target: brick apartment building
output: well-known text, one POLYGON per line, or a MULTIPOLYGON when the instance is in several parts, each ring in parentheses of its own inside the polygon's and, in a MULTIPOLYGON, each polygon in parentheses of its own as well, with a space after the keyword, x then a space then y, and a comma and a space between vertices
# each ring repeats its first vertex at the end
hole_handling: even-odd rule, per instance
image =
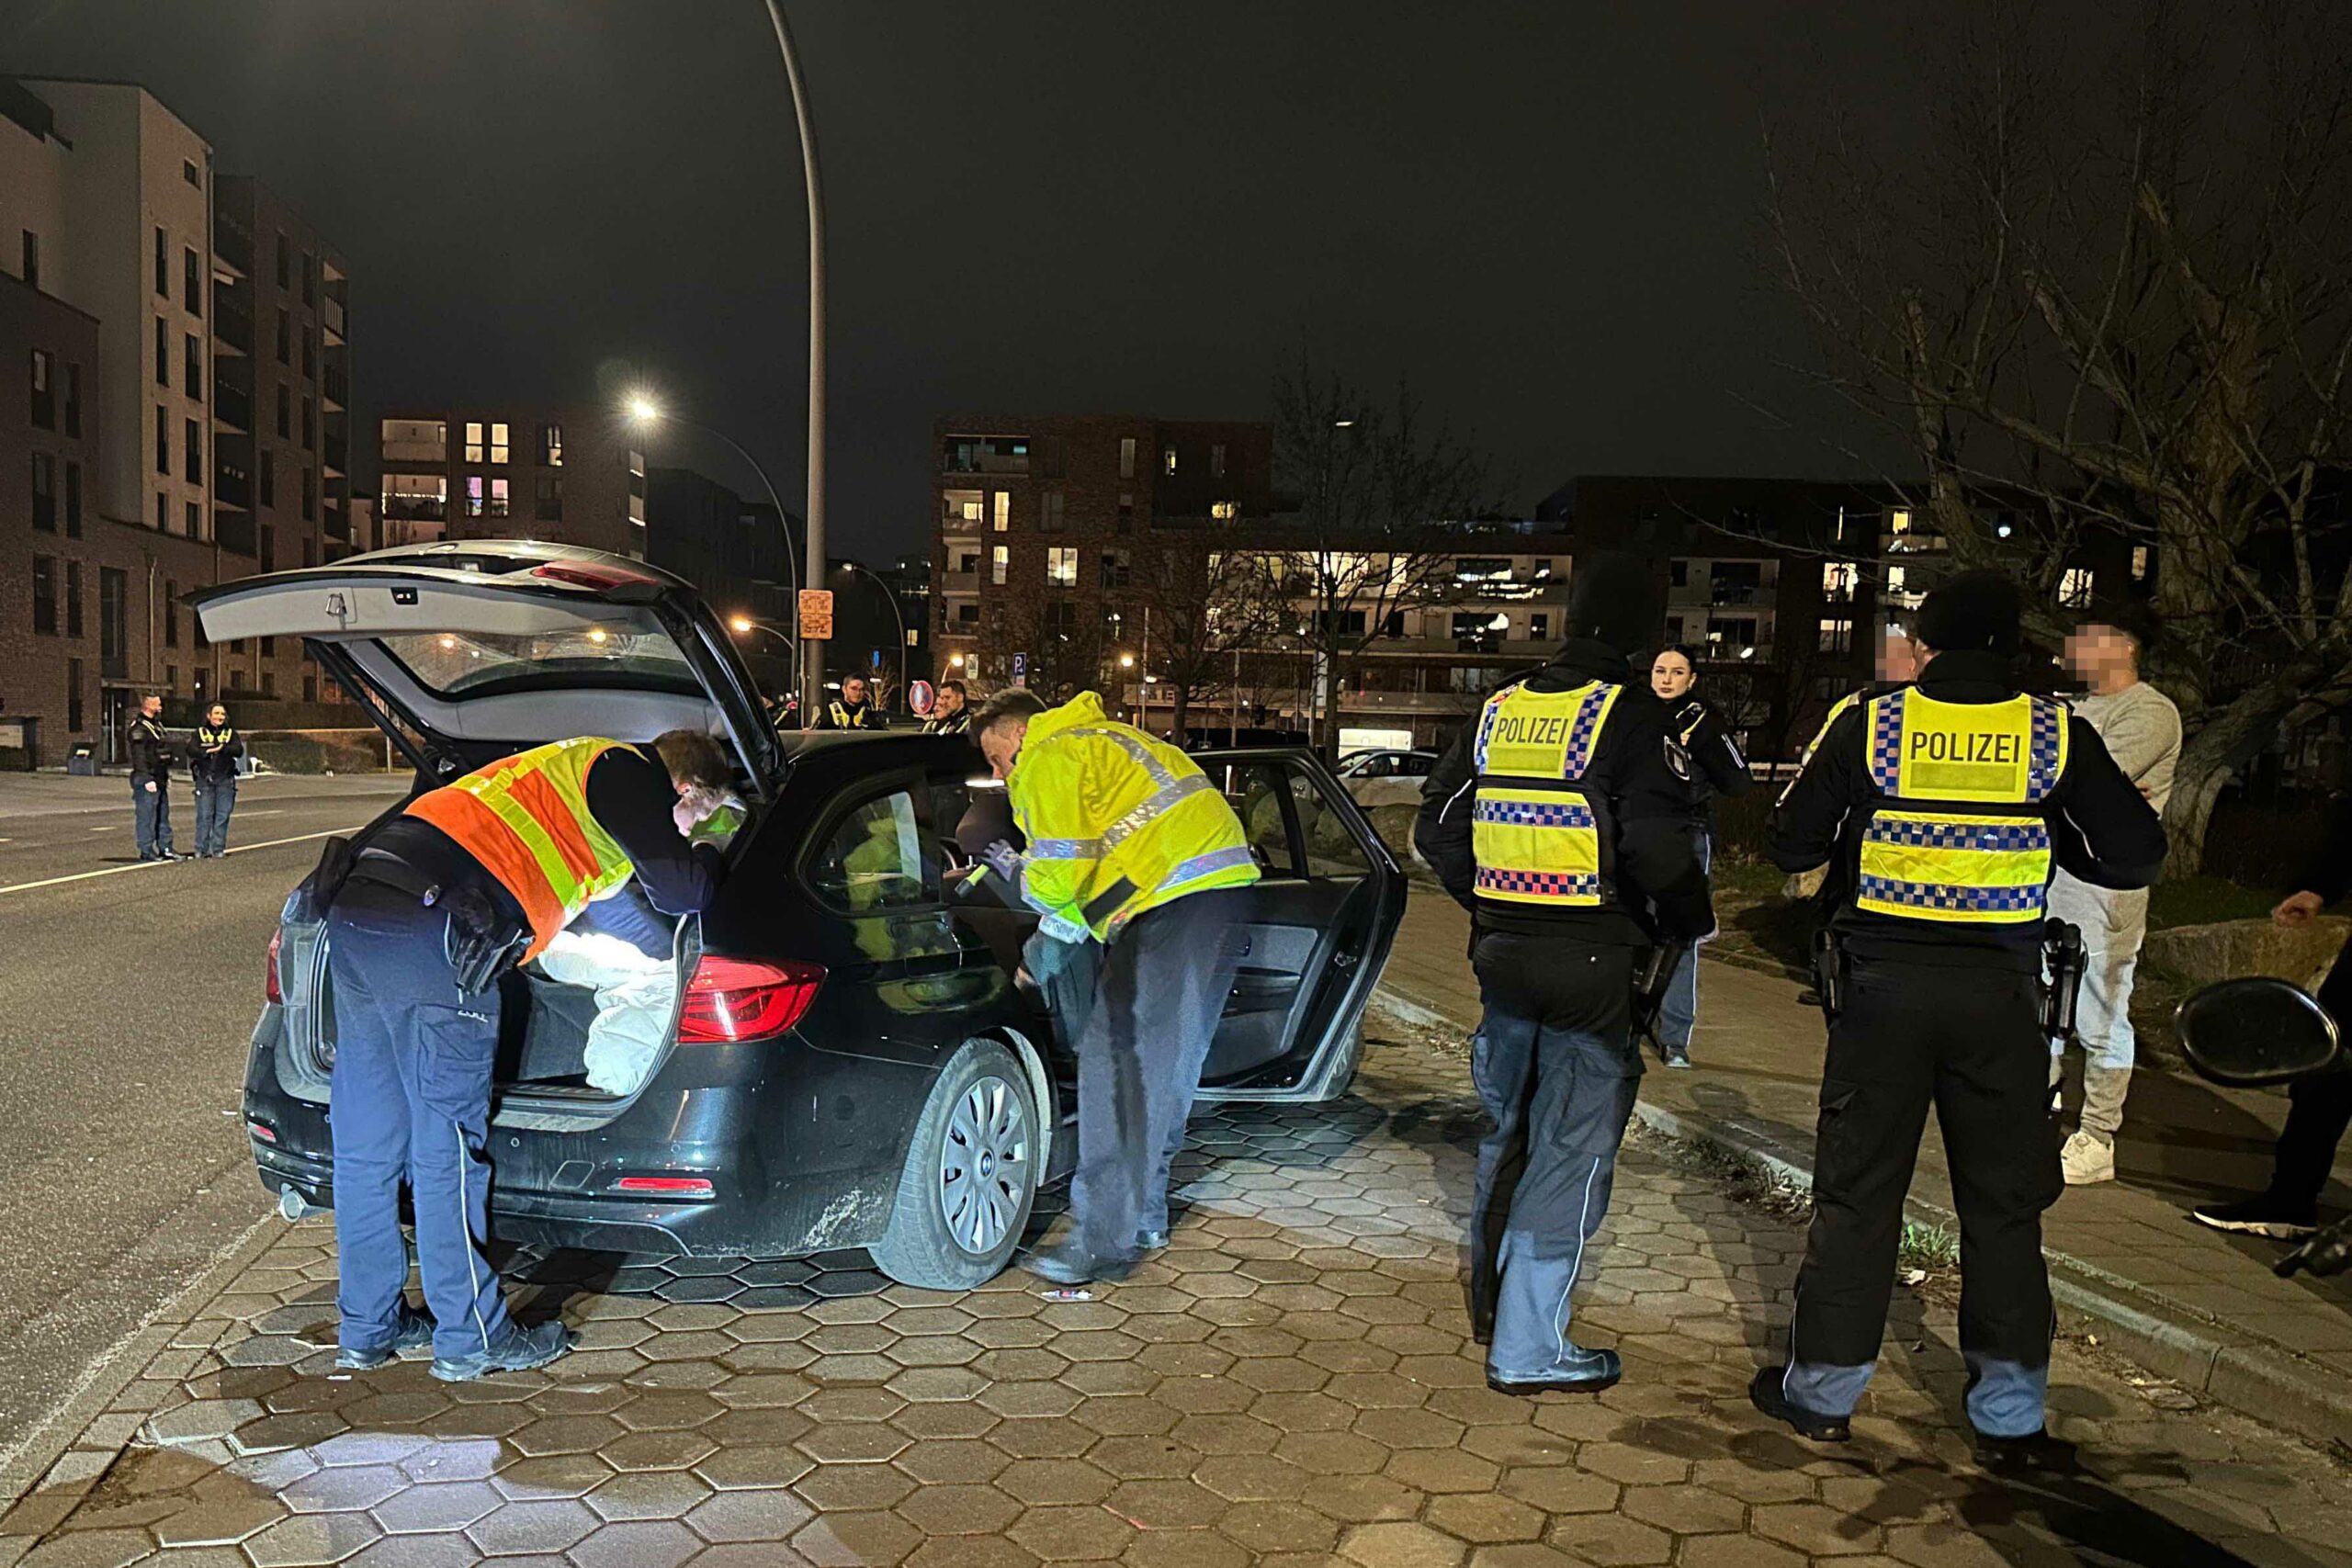
POLYGON ((299 646, 207 647, 178 599, 189 591, 260 570, 265 539, 280 561, 326 558, 340 513, 327 449, 336 432, 325 382, 346 402, 349 373, 343 262, 254 182, 215 174, 209 144, 153 96, 132 84, 0 80, 0 452, 18 453, 0 491, 0 716, 11 720, 9 756, 53 765, 80 740, 118 760, 125 716, 146 690, 164 694, 176 718, 208 700, 230 701, 248 728, 263 728, 318 691, 299 646), (278 446, 254 400, 276 401, 277 381, 255 373, 252 319, 288 297, 288 416, 278 446), (255 223, 291 247, 283 288, 254 276, 255 223), (253 487, 265 451, 281 487, 266 500, 253 487), (289 336, 298 320, 311 345, 305 354, 289 336))
POLYGON ((612 414, 574 410, 483 408, 392 411, 379 422, 378 523, 383 547, 447 538, 526 537, 571 543, 642 558, 647 557, 647 472, 644 457, 628 431, 612 414))

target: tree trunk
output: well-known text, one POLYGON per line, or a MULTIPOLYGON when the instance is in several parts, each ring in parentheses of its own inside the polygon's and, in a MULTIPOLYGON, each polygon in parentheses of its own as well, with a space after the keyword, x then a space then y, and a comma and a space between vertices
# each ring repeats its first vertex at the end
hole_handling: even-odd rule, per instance
POLYGON ((2271 739, 2313 684, 2318 671, 2301 662, 2280 671, 2219 709, 2211 710, 2184 742, 2164 818, 2170 847, 2163 875, 2168 881, 2200 874, 2207 832, 2219 794, 2229 779, 2271 739))
POLYGON ((1171 723, 1171 732, 1176 745, 1181 749, 1187 745, 1187 730, 1191 702, 1191 693, 1188 686, 1179 683, 1175 687, 1171 723))

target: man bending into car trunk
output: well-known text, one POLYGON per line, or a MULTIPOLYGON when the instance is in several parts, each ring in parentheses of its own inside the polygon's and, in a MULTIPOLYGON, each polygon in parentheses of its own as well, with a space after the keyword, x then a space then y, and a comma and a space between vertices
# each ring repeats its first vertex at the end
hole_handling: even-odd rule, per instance
POLYGON ((497 1275, 483 1258, 490 1170, 484 1153, 493 1064, 500 1033, 499 976, 537 954, 594 902, 635 883, 662 912, 678 916, 705 909, 725 873, 717 850, 683 838, 673 817, 682 795, 731 787, 727 758, 705 733, 673 729, 644 749, 601 738, 566 739, 526 750, 421 796, 369 838, 332 897, 327 918, 337 1041, 331 1102, 338 1253, 339 1368, 363 1371, 432 1346, 432 1375, 448 1382, 542 1365, 568 1350, 571 1337, 559 1320, 522 1329, 508 1320, 497 1275), (406 1304, 407 1258, 399 1226, 399 1189, 408 1179, 427 1315, 406 1304))
POLYGON ((1242 919, 1230 891, 1260 879, 1240 820, 1192 759, 1134 727, 1111 720, 1091 691, 1050 711, 1026 689, 1012 688, 989 700, 972 727, 996 776, 1003 778, 1026 852, 999 840, 981 858, 1063 940, 1103 944, 1096 998, 1078 1035, 1079 1156, 1071 1190, 1072 1234, 1028 1259, 1031 1271, 1060 1285, 1124 1278, 1145 1251, 1166 1244, 1169 1173, 1238 962, 1242 919))

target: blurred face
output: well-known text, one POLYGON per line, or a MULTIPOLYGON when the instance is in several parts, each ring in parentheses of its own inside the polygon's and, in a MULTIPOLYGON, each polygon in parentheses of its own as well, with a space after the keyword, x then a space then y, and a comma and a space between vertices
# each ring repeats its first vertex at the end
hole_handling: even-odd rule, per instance
POLYGON ((216 704, 208 709, 208 723, 217 728, 226 725, 228 715, 224 705, 216 704))
POLYGON ((2062 650, 2066 671, 2094 693, 2108 693, 2131 685, 2136 679, 2137 648, 2129 635, 2116 627, 2094 623, 2083 626, 2066 638, 2062 650))
POLYGON ((1917 645, 1906 636, 1899 632, 1888 632, 1882 635, 1877 651, 1876 667, 1878 676, 1882 681, 1907 682, 1917 678, 1920 662, 1917 645))
POLYGON ((843 700, 847 703, 854 704, 865 702, 866 695, 865 682, 861 679, 853 677, 844 681, 842 689, 843 700))
POLYGON ((942 687, 935 695, 934 711, 939 716, 947 717, 952 716, 963 711, 967 705, 964 694, 958 689, 952 687, 942 687))
POLYGON ((1654 693, 1662 699, 1676 700, 1688 694, 1695 682, 1695 672, 1689 660, 1680 653, 1669 650, 1658 654, 1653 662, 1650 676, 1654 693))
POLYGON ((1016 763, 1025 735, 1026 720, 993 726, 981 736, 980 744, 983 754, 990 766, 993 776, 1001 780, 1008 778, 1016 763))
POLYGON ((142 716, 153 718, 160 715, 163 705, 160 697, 152 695, 141 698, 140 711, 142 716))

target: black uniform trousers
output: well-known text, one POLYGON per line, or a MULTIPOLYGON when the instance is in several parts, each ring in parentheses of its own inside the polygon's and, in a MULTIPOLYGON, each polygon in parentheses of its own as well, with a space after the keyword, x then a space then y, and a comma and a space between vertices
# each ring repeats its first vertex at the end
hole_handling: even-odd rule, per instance
MULTIPOLYGON (((2330 1178, 2342 1138, 2352 1124, 2352 1069, 2341 1069, 2294 1082, 2290 1088, 2290 1110, 2275 1149, 2275 1165, 2267 1197, 2284 1209, 2312 1212, 2330 1178)), ((2347 1034, 2352 1034, 2352 963, 2339 958, 2316 993, 2318 1001, 2347 1034)))
POLYGON ((1858 958, 1853 964, 1843 1012, 1829 1029, 1817 1137, 1813 1217, 1796 1292, 1790 1396, 1804 1407, 1847 1415, 1864 1390, 1880 1349, 1898 1256, 1904 1205, 1931 1102, 1943 1135, 1962 1234, 1960 1340, 1971 1371, 1970 1417, 1979 1430, 2005 1438, 2039 1431, 2053 1323, 2040 1217, 2064 1189, 2049 1101, 2040 977, 1999 965, 1951 966, 1858 958))

